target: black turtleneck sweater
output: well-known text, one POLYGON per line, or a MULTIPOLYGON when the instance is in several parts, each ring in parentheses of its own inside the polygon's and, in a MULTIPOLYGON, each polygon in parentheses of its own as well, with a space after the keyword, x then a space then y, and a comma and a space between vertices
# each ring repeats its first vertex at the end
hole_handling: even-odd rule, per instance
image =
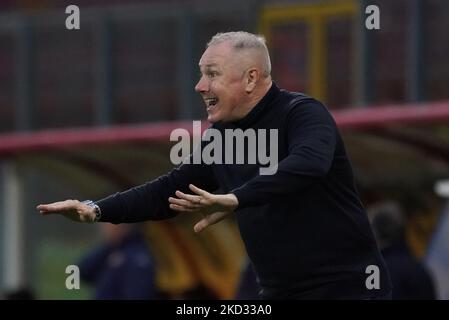
POLYGON ((355 186, 351 165, 335 122, 325 106, 318 101, 302 94, 280 90, 274 83, 269 91, 246 117, 234 123, 216 123, 212 127, 222 132, 226 129, 268 129, 278 129, 278 168, 274 175, 259 175, 259 164, 183 164, 165 175, 145 184, 111 196, 97 202, 102 212, 101 221, 116 223, 166 219, 177 215, 169 208, 168 199, 177 190, 190 193, 187 185, 191 183, 211 192, 221 188, 222 192, 235 194, 239 202, 236 215, 241 235, 264 292, 262 297, 269 298, 342 299, 359 299, 382 296, 390 291, 390 280, 372 233, 368 220, 355 186), (375 284, 370 265, 379 268, 379 288, 368 289, 365 283, 375 284))

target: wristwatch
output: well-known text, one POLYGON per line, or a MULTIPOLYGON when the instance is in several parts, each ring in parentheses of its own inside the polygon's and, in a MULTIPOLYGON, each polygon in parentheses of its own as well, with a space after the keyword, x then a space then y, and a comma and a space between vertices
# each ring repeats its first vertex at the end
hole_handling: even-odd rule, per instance
POLYGON ((93 208, 96 216, 95 217, 94 222, 98 222, 100 220, 101 216, 101 210, 99 206, 94 202, 91 200, 84 200, 86 201, 82 201, 82 203, 87 205, 93 208))

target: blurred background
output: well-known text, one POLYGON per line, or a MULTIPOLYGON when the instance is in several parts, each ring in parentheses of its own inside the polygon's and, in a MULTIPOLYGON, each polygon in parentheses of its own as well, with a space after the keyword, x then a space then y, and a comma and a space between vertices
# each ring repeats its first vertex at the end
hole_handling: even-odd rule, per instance
POLYGON ((193 88, 198 78, 198 62, 208 40, 218 32, 242 30, 263 34, 267 38, 272 60, 273 78, 280 87, 309 94, 324 101, 334 115, 342 131, 352 160, 359 189, 386 257, 388 264, 404 292, 402 299, 425 298, 449 299, 449 68, 449 1, 445 0, 240 1, 182 0, 144 0, 116 1, 98 0, 60 1, 2 0, 0 8, 0 298, 67 299, 114 298, 138 297, 160 299, 253 297, 256 290, 236 224, 231 217, 197 236, 192 229, 199 217, 181 216, 171 220, 142 224, 137 230, 118 232, 117 241, 97 225, 76 224, 57 216, 43 218, 34 208, 37 204, 66 199, 98 199, 153 179, 171 169, 169 135, 173 129, 183 127, 191 131, 192 119, 205 120, 203 104, 193 88), (148 267, 149 278, 143 289, 131 284, 133 295, 111 296, 116 269, 131 270, 137 265, 148 267), (107 269, 108 279, 83 274, 80 289, 68 290, 66 286, 66 266, 81 263, 107 269), (75 3, 80 9, 80 30, 67 30, 65 7, 75 3), (367 30, 365 7, 374 4, 380 8, 380 30, 367 30), (388 245, 399 242, 398 250, 390 250, 388 245), (125 266, 123 261, 134 261, 136 265, 125 266))

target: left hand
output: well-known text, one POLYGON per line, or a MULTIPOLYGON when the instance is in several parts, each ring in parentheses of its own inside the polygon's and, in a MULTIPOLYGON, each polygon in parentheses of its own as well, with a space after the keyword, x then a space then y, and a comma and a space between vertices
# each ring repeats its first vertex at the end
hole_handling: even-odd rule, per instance
POLYGON ((41 204, 36 207, 42 215, 56 214, 60 214, 73 221, 79 222, 94 223, 96 216, 95 211, 92 207, 85 204, 77 200, 67 200, 46 204, 41 204))
POLYGON ((175 195, 179 198, 169 197, 170 209, 183 213, 199 213, 203 214, 204 218, 194 225, 194 232, 200 232, 205 228, 222 220, 229 214, 233 212, 238 206, 238 199, 233 193, 221 195, 212 194, 195 186, 191 183, 189 187, 191 191, 195 193, 195 195, 186 194, 180 191, 176 191, 175 195))

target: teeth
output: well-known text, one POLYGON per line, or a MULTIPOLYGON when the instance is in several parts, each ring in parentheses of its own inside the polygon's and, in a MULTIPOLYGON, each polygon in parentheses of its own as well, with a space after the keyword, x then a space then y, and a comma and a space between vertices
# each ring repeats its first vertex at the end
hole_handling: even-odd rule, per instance
POLYGON ((213 98, 209 99, 207 99, 207 103, 209 107, 214 106, 217 104, 218 100, 219 99, 213 98))

